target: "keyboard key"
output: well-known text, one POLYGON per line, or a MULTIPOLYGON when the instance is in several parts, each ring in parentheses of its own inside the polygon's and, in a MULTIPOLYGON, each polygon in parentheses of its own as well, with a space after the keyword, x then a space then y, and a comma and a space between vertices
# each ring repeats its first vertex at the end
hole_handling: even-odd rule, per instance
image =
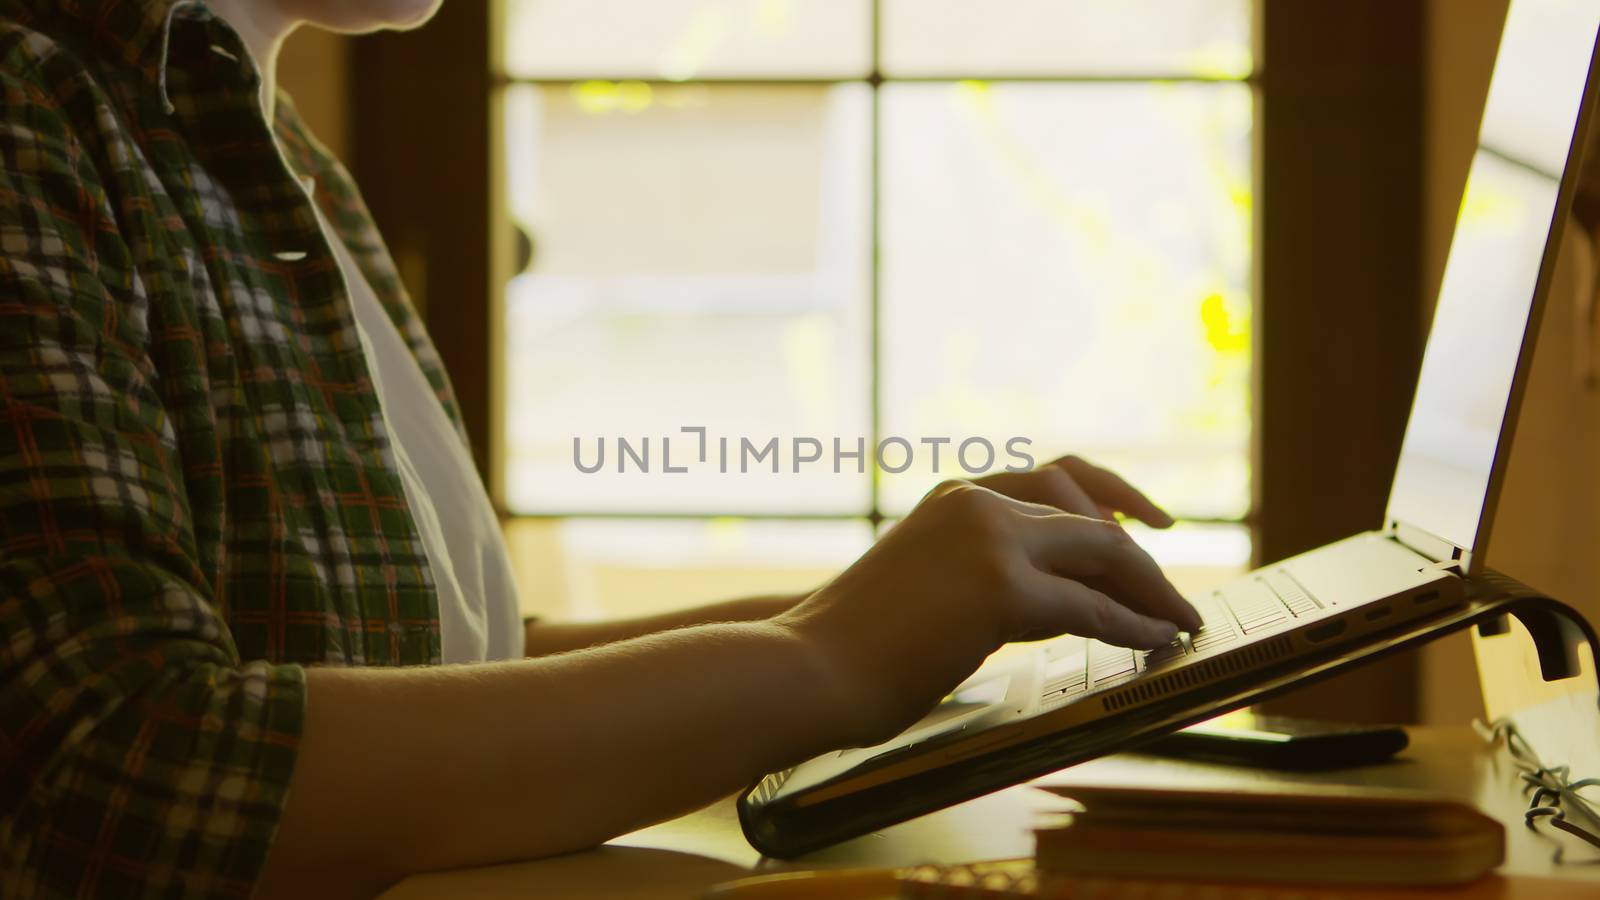
POLYGON ((1085 692, 1087 688, 1086 682, 1081 679, 1073 683, 1067 684, 1046 684, 1041 692, 1041 700, 1050 700, 1056 698, 1069 698, 1085 692))
POLYGON ((1258 577, 1228 586, 1220 595, 1223 604, 1231 610, 1240 628, 1248 633, 1270 626, 1287 618, 1289 611, 1285 603, 1258 577))
POLYGON ((1188 652, 1183 642, 1176 640, 1170 644, 1145 653, 1143 657, 1143 663, 1146 668, 1160 665, 1181 658, 1188 652))
POLYGON ((1287 571, 1281 569, 1267 573, 1264 578, 1265 582, 1288 607, 1295 616, 1304 616, 1317 610, 1321 604, 1304 589, 1287 571))
POLYGON ((1085 690, 1087 686, 1086 676, 1087 671, 1080 667, 1075 673, 1046 681, 1043 686, 1042 693, 1046 695, 1059 692, 1071 692, 1085 690))
POLYGON ((1115 646, 1099 641, 1092 641, 1089 646, 1089 662, 1091 670, 1096 671, 1107 669, 1119 669, 1131 665, 1134 657, 1134 651, 1128 648, 1115 646))
POLYGON ((1191 647, 1195 653, 1201 653, 1223 645, 1231 643, 1239 637, 1231 622, 1212 622, 1205 625, 1191 635, 1191 647))
POLYGON ((1257 619, 1244 626, 1243 629, 1246 635, 1255 634, 1276 626, 1288 620, 1288 616, 1284 614, 1278 614, 1274 616, 1257 619))
POLYGON ((1047 700, 1054 696, 1075 694, 1087 690, 1088 641, 1080 636, 1055 640, 1046 650, 1047 663, 1042 678, 1041 697, 1047 700))
POLYGON ((1096 641, 1090 644, 1090 653, 1089 680, 1092 686, 1098 687, 1110 681, 1137 672, 1138 662, 1136 653, 1130 649, 1118 647, 1096 641))
POLYGON ((1081 692, 1064 692, 1062 693, 1048 694, 1041 697, 1039 711, 1044 712, 1050 711, 1063 705, 1075 699, 1081 692))
POLYGON ((1087 642, 1085 638, 1073 636, 1063 636, 1047 642, 1044 646, 1044 655, 1047 660, 1053 661, 1079 654, 1086 653, 1087 642))

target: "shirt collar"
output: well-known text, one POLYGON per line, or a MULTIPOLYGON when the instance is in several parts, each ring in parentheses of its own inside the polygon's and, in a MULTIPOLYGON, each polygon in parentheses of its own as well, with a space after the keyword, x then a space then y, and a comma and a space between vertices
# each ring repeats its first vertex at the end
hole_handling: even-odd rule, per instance
POLYGON ((108 60, 137 69, 159 89, 170 112, 171 104, 166 95, 168 66, 181 63, 194 40, 203 49, 219 49, 242 62, 249 59, 237 34, 201 0, 21 0, 3 5, 20 5, 30 16, 68 24, 108 60))

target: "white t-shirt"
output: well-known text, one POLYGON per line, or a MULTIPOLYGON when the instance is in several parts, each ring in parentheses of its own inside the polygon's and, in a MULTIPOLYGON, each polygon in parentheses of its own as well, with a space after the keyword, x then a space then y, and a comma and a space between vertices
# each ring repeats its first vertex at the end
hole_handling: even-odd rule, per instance
POLYGON ((418 528, 438 594, 442 657, 444 663, 462 663, 523 657, 525 639, 509 557, 496 515, 471 459, 417 361, 347 249, 318 210, 319 223, 334 252, 349 290, 355 319, 409 508, 418 528))

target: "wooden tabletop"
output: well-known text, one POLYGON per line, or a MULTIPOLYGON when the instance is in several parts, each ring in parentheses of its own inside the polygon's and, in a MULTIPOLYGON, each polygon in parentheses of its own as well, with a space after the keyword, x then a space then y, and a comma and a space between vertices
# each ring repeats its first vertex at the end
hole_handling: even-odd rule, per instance
MULTIPOLYGON (((884 867, 1032 856, 1031 826, 1039 813, 1059 808, 1062 801, 1029 786, 1018 786, 785 863, 763 860, 742 838, 731 797, 686 816, 622 837, 597 850, 545 860, 411 877, 384 894, 382 900, 482 900, 538 897, 697 898, 711 885, 757 872, 787 868, 884 867)), ((1271 774, 1255 770, 1164 760, 1132 754, 1104 758, 1036 781, 1220 786, 1266 780, 1424 789, 1469 802, 1507 825, 1508 861, 1502 873, 1594 880, 1600 897, 1600 864, 1553 864, 1554 839, 1527 830, 1522 823, 1523 800, 1513 766, 1469 728, 1413 729, 1411 747, 1394 762, 1328 774, 1271 774)), ((1600 854, 1566 838, 1569 859, 1600 859, 1600 854)))

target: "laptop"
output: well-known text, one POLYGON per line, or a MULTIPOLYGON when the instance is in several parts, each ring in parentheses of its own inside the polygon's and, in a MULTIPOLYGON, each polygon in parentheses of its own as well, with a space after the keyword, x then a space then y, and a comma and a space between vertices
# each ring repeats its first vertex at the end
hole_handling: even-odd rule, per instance
POLYGON ((1486 106, 1383 526, 1254 571, 1192 601, 1203 617, 1203 628, 1147 653, 1071 636, 1000 652, 913 727, 883 744, 831 753, 762 779, 739 799, 738 809, 747 839, 767 855, 793 856, 1149 739, 1254 698, 1250 687, 1272 680, 1278 685, 1392 639, 1394 634, 1460 613, 1479 578, 1516 417, 1577 174, 1593 93, 1600 0, 1511 0, 1486 106))

